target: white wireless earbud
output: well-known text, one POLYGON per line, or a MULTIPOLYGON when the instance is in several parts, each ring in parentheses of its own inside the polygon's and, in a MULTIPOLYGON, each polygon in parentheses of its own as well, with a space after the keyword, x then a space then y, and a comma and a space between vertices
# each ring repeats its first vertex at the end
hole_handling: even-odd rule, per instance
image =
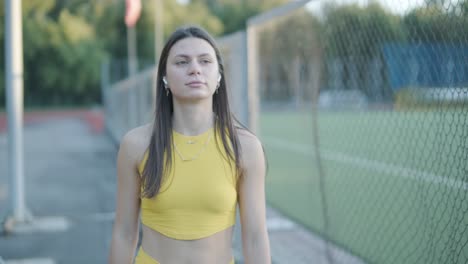
POLYGON ((219 75, 218 78, 217 82, 219 83, 222 77, 223 76, 219 75))
POLYGON ((167 86, 168 85, 165 75, 162 80, 165 86, 167 86))

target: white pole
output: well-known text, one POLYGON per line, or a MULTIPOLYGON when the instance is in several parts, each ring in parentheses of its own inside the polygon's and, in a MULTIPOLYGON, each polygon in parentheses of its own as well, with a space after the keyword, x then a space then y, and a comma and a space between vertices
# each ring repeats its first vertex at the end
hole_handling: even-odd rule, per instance
POLYGON ((129 71, 128 77, 131 77, 136 74, 138 70, 138 65, 137 67, 138 62, 137 55, 137 35, 135 26, 130 26, 132 27, 127 27, 127 37, 128 67, 128 73, 129 71))
POLYGON ((248 93, 248 128, 256 134, 260 134, 260 128, 258 124, 259 106, 260 99, 259 98, 259 91, 258 84, 259 86, 258 73, 259 64, 258 49, 258 38, 257 34, 258 28, 254 25, 247 25, 247 53, 248 93))
POLYGON ((23 139, 23 57, 21 0, 6 0, 5 15, 6 19, 5 24, 5 29, 6 79, 7 105, 8 122, 9 170, 11 178, 11 199, 13 210, 13 218, 15 222, 25 222, 27 215, 25 202, 24 181, 24 164, 23 139))
POLYGON ((130 86, 134 89, 127 89, 128 104, 127 115, 128 113, 127 125, 126 130, 134 127, 138 124, 137 108, 136 94, 137 90, 136 84, 135 77, 138 71, 137 50, 137 39, 136 26, 134 25, 127 28, 127 38, 128 60, 128 73, 129 71, 128 78, 132 81, 130 86))
POLYGON ((155 63, 156 67, 157 67, 161 50, 162 49, 163 41, 163 10, 164 6, 163 5, 163 1, 159 0, 155 0, 155 63))
POLYGON ((163 43, 163 10, 164 6, 163 5, 163 1, 159 0, 155 0, 154 3, 155 12, 154 17, 154 34, 155 40, 154 45, 155 71, 153 75, 153 79, 152 92, 153 103, 152 107, 155 108, 156 98, 156 86, 158 65, 161 51, 163 43))

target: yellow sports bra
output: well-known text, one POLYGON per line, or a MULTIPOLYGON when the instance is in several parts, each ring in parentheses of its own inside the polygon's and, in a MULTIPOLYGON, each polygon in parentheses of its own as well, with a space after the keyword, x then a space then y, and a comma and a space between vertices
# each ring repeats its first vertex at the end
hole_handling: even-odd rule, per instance
MULTIPOLYGON (((183 240, 190 240, 204 238, 234 225, 236 212, 237 196, 234 164, 230 165, 231 161, 226 161, 226 155, 221 139, 218 139, 219 150, 215 141, 214 129, 212 128, 202 134, 195 136, 185 136, 173 130, 173 138, 174 142, 173 151, 173 163, 169 174, 163 176, 160 190, 154 198, 141 198, 141 221, 145 225, 168 237, 183 240)), ((148 157, 147 151, 138 168, 141 176, 148 157)))

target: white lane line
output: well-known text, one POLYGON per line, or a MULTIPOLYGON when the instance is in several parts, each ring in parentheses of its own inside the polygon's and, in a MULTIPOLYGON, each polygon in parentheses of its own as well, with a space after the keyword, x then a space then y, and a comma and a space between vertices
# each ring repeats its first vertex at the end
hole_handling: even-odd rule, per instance
POLYGON ((267 229, 271 231, 279 231, 292 230, 296 227, 295 223, 285 218, 281 217, 275 217, 271 218, 268 218, 266 223, 267 225, 267 229))
POLYGON ((86 217, 92 220, 99 222, 102 222, 113 221, 115 217, 115 212, 104 212, 100 213, 95 213, 88 216, 86 217))
POLYGON ((7 224, 9 231, 10 232, 18 234, 28 233, 43 232, 62 232, 66 231, 70 228, 71 224, 68 219, 64 217, 55 216, 53 217, 42 217, 34 218, 29 221, 23 223, 19 223, 11 222, 11 226, 8 222, 7 224))
POLYGON ((56 263, 53 259, 49 258, 31 258, 29 259, 25 259, 9 260, 5 260, 3 263, 0 258, 0 264, 54 264, 56 263))
MULTIPOLYGON (((384 162, 357 157, 352 156, 339 152, 321 149, 322 157, 327 160, 361 167, 367 169, 380 172, 388 173, 393 176, 422 181, 433 184, 442 185, 456 189, 468 190, 468 182, 452 179, 438 175, 390 164, 384 162)), ((266 143, 276 147, 299 153, 310 156, 314 156, 312 145, 306 146, 296 143, 271 137, 264 137, 265 144, 266 143)))

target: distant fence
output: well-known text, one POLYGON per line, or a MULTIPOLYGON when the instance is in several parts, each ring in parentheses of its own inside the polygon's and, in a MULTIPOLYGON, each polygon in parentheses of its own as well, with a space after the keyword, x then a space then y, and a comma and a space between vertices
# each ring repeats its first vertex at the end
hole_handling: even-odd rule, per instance
MULTIPOLYGON (((141 72, 136 75, 113 84, 104 82, 102 91, 103 97, 105 117, 106 126, 111 135, 115 140, 119 141, 124 134, 131 129, 144 124, 149 121, 154 111, 154 103, 155 93, 154 89, 155 77, 155 71, 154 67, 141 72)), ((104 70, 109 69, 104 66, 104 70)), ((106 75, 104 73, 104 80, 106 75)))

